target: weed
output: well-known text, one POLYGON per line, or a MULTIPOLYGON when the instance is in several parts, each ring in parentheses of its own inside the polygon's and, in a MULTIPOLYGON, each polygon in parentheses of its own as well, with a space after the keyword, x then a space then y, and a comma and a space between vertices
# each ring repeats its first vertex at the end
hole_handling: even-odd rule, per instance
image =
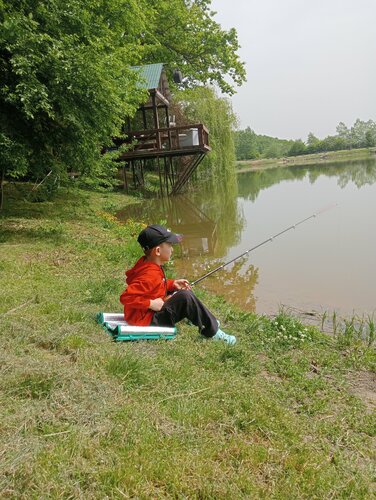
POLYGON ((367 318, 368 332, 368 345, 371 346, 375 342, 376 338, 376 327, 374 319, 374 317, 369 315, 367 318))
POLYGON ((337 334, 337 316, 336 311, 334 311, 332 317, 333 333, 334 336, 338 335, 337 334))
POLYGON ((328 314, 327 311, 324 311, 323 315, 322 313, 321 324, 321 329, 322 333, 324 331, 324 327, 326 319, 328 314))
POLYGON ((311 341, 313 337, 313 332, 312 327, 305 326, 295 317, 291 316, 282 310, 274 319, 269 322, 263 323, 266 327, 264 336, 264 340, 269 346, 273 346, 279 348, 287 349, 300 346, 303 344, 311 341))
POLYGON ((333 334, 337 339, 340 346, 344 347, 352 345, 356 341, 360 340, 367 343, 370 348, 375 343, 375 321, 373 315, 366 315, 359 316, 354 314, 353 316, 346 318, 339 318, 335 311, 333 314, 333 334))

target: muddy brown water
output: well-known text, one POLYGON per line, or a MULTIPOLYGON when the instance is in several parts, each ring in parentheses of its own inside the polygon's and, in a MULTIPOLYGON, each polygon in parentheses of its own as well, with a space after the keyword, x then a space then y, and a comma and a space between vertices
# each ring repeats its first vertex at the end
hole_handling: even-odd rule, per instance
POLYGON ((290 231, 208 278, 199 285, 224 296, 244 309, 273 315, 283 305, 297 311, 320 313, 336 310, 341 315, 374 314, 376 310, 376 159, 365 160, 304 167, 279 168, 253 172, 245 172, 224 181, 202 183, 200 189, 192 193, 169 199, 155 199, 130 206, 117 215, 124 219, 130 218, 148 223, 163 223, 171 229, 184 235, 182 243, 175 248, 174 262, 178 275, 193 281, 212 269, 242 253, 285 228, 331 204, 338 203, 336 207, 290 231))

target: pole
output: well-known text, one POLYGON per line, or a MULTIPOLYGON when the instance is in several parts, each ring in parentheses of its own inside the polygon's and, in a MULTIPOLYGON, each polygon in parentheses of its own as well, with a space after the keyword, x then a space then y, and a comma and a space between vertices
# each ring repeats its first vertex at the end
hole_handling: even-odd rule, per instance
POLYGON ((190 283, 192 287, 193 286, 202 281, 216 272, 222 269, 233 262, 247 255, 256 249, 260 247, 269 242, 271 242, 276 238, 289 231, 293 229, 307 221, 323 213, 336 207, 338 204, 333 204, 319 210, 319 211, 311 215, 284 229, 278 233, 268 238, 262 242, 253 247, 227 262, 210 271, 201 277, 190 283))

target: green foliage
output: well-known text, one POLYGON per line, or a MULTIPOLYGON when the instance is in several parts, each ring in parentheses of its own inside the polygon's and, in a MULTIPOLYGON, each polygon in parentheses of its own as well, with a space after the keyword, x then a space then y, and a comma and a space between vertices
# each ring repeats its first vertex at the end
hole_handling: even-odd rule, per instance
POLYGON ((236 150, 236 157, 238 160, 249 159, 255 159, 259 157, 259 149, 257 143, 257 136, 253 130, 249 127, 245 128, 247 129, 235 132, 234 137, 235 144, 236 150))
POLYGON ((265 343, 271 347, 276 347, 286 349, 296 347, 303 343, 312 341, 314 337, 314 329, 311 327, 307 327, 301 323, 298 319, 290 315, 285 312, 281 311, 269 325, 266 329, 265 343))
POLYGON ((239 46, 235 29, 225 30, 212 18, 215 13, 211 10, 211 0, 163 0, 156 2, 152 0, 144 0, 144 8, 148 15, 148 21, 147 28, 143 36, 142 48, 144 52, 143 59, 149 62, 166 62, 170 68, 179 67, 183 74, 185 87, 194 87, 198 82, 202 84, 217 84, 221 91, 230 95, 234 93, 234 85, 241 85, 245 80, 245 68, 237 53, 239 46))
POLYGON ((0 94, 0 164, 1 186, 5 177, 43 179, 50 170, 53 178, 64 180, 69 172, 79 172, 83 183, 92 187, 108 187, 112 185, 115 168, 110 158, 101 156, 101 146, 109 143, 113 134, 117 136, 126 116, 132 116, 140 103, 145 99, 145 93, 137 84, 137 74, 130 70, 130 65, 164 61, 171 71, 178 65, 185 75, 185 86, 191 86, 198 82, 215 82, 224 92, 233 93, 233 88, 224 78, 227 74, 235 84, 241 84, 245 78, 244 66, 235 52, 239 49, 235 30, 224 31, 212 18, 209 0, 187 2, 180 0, 153 2, 149 0, 97 0, 87 3, 76 0, 61 0, 43 1, 25 0, 21 2, 3 1, 0 16, 0 79, 2 83, 0 94))
POLYGON ((132 31, 141 29, 143 17, 136 4, 117 0, 87 4, 75 0, 44 2, 25 1, 21 2, 5 2, 1 20, 0 45, 0 76, 2 83, 0 95, 0 166, 10 176, 19 177, 28 173, 31 178, 42 178, 52 169, 54 176, 64 176, 66 171, 72 170, 95 176, 101 162, 100 145, 105 144, 120 127, 125 115, 133 113, 142 95, 136 84, 136 76, 128 67, 137 60, 134 55, 137 43, 133 41, 132 31))
POLYGON ((244 130, 239 130, 235 132, 234 136, 236 152, 236 159, 238 160, 264 158, 276 158, 286 156, 292 144, 292 141, 284 140, 263 135, 257 135, 249 126, 244 130))
POLYGON ((370 348, 375 343, 376 333, 375 335, 376 327, 376 323, 373 315, 361 316, 354 315, 349 318, 342 318, 338 317, 336 312, 334 312, 331 317, 333 334, 337 339, 339 343, 342 347, 351 345, 358 341, 366 342, 370 348))
POLYGON ((210 177, 215 180, 228 173, 229 174, 233 173, 235 156, 233 136, 233 132, 236 122, 236 118, 234 114, 230 103, 228 99, 218 97, 214 89, 209 87, 197 87, 177 93, 176 99, 182 106, 184 113, 188 120, 195 122, 200 122, 205 124, 209 131, 209 141, 212 151, 204 159, 200 166, 198 173, 200 179, 210 177))
POLYGON ((305 143, 301 140, 300 139, 293 142, 289 150, 287 155, 290 156, 295 156, 299 155, 307 153, 306 152, 306 148, 305 143))
POLYGON ((205 215, 217 224, 216 228, 218 245, 217 250, 218 254, 225 251, 225 245, 238 240, 244 221, 237 204, 238 183, 234 167, 235 155, 233 136, 233 130, 236 120, 229 101, 223 98, 218 98, 213 90, 209 88, 201 88, 189 92, 199 96, 198 100, 189 102, 187 110, 188 116, 192 116, 198 120, 203 121, 209 130, 209 143, 212 151, 204 159, 195 173, 194 180, 200 184, 200 190, 193 195, 195 206, 200 208, 205 215))
POLYGON ((343 122, 339 123, 336 129, 337 135, 327 137, 323 139, 319 139, 311 131, 308 135, 306 143, 300 139, 293 141, 283 140, 266 136, 258 135, 249 127, 244 130, 235 131, 236 158, 239 160, 263 158, 275 158, 287 156, 296 156, 306 154, 353 149, 367 148, 376 146, 376 122, 369 120, 366 122, 357 119, 354 124, 349 130, 343 122))

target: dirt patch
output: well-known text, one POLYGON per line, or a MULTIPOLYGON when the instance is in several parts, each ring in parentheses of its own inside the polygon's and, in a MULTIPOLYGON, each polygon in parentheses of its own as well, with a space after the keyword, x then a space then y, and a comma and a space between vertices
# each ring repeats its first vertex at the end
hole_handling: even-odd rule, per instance
POLYGON ((366 406, 369 411, 374 411, 376 408, 376 373, 369 371, 363 371, 357 374, 353 374, 350 382, 350 389, 351 393, 361 399, 366 406))

